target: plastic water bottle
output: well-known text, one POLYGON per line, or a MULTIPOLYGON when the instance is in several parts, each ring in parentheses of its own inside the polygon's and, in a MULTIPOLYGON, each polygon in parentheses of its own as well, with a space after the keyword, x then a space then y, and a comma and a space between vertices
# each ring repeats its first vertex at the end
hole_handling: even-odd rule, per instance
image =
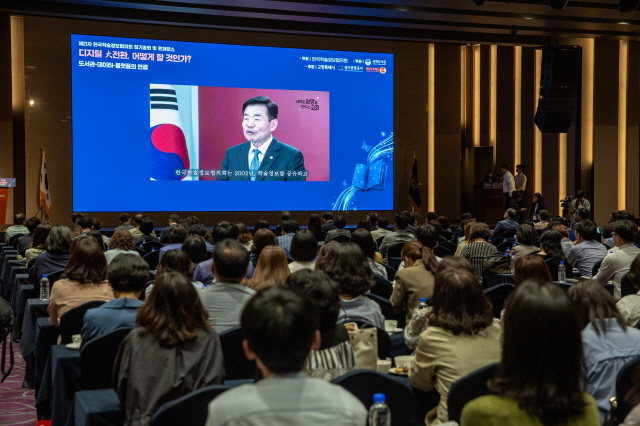
POLYGON ((419 301, 419 309, 424 309, 428 307, 426 302, 426 298, 420 298, 419 301))
POLYGON ((44 274, 41 279, 40 282, 40 299, 43 300, 49 300, 50 288, 50 283, 47 274, 44 274))
POLYGON ((391 414, 389 408, 386 403, 386 395, 381 393, 376 393, 373 397, 374 404, 369 408, 369 426, 391 426, 391 414))
POLYGON ((511 251, 511 247, 508 247, 505 252, 505 255, 509 257, 509 261, 510 271, 511 274, 514 274, 514 263, 513 252, 511 251))
POLYGON ((566 268, 564 262, 565 261, 560 261, 558 267, 558 278, 559 282, 566 282, 566 268))

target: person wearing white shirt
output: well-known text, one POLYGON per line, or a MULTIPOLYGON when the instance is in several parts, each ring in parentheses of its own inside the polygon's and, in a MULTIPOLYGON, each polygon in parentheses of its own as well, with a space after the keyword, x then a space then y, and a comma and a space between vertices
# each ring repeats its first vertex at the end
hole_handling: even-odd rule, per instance
POLYGON ((523 171, 523 165, 520 164, 516 166, 516 175, 514 176, 514 180, 515 190, 521 193, 523 199, 526 199, 525 193, 526 191, 527 178, 523 171))
POLYGON ((614 299, 619 300, 621 296, 621 284, 622 276, 628 272, 634 259, 640 254, 640 248, 635 247, 634 242, 638 235, 637 226, 632 222, 628 220, 624 220, 614 223, 613 239, 616 247, 604 258, 598 272, 593 278, 604 286, 610 279, 614 285, 614 299))
POLYGON ((503 179, 502 183, 503 187, 503 191, 505 199, 505 211, 508 207, 508 202, 510 201, 512 193, 515 189, 515 183, 514 178, 512 174, 509 170, 509 167, 506 163, 501 166, 501 171, 503 175, 503 179))

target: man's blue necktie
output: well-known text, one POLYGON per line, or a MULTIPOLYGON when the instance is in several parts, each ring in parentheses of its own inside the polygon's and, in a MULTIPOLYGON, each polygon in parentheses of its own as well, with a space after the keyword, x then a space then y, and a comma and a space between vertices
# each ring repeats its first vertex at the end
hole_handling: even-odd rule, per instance
POLYGON ((254 149, 253 151, 254 155, 250 164, 249 168, 251 181, 255 181, 256 180, 257 172, 260 166, 259 157, 260 150, 258 149, 254 149))

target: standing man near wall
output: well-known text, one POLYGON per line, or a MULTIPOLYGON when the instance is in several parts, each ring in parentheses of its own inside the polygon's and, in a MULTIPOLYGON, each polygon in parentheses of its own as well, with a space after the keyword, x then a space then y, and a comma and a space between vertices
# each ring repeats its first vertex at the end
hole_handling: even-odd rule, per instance
POLYGON ((508 164, 502 164, 501 167, 501 171, 503 175, 503 179, 502 183, 503 187, 503 191, 505 199, 505 211, 508 207, 508 204, 511 198, 512 191, 515 191, 515 184, 514 177, 510 171, 508 164))
POLYGON ((516 175, 514 176, 515 190, 519 192, 522 196, 522 199, 526 201, 527 200, 525 191, 526 193, 527 176, 523 172, 523 165, 519 164, 520 165, 516 165, 516 175))

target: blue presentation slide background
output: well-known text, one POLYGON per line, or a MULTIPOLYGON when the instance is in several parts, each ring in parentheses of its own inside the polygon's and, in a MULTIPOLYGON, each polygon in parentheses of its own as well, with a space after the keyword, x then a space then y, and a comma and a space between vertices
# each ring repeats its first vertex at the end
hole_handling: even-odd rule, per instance
MULTIPOLYGON (((275 211, 284 209, 301 211, 330 210, 340 193, 352 183, 356 164, 367 164, 367 152, 362 146, 374 146, 393 133, 393 54, 388 54, 246 46, 79 35, 72 34, 71 41, 73 135, 73 211, 275 211), (151 83, 204 86, 323 91, 330 92, 331 101, 330 124, 330 182, 162 181, 151 181, 149 177, 150 134, 149 123, 149 87, 151 83), (80 56, 80 49, 123 50, 85 46, 94 42, 139 45, 173 48, 175 52, 160 52, 191 56, 190 63, 154 62, 130 59, 133 52, 149 52, 141 50, 129 50, 128 60, 80 56), (359 65, 353 61, 366 59, 384 61, 387 73, 308 69, 307 64, 359 65), (80 61, 106 62, 148 65, 148 69, 122 69, 80 66, 80 61), (303 61, 302 57, 348 58, 348 64, 303 61)), ((347 209, 362 210, 393 210, 393 149, 389 156, 384 159, 388 168, 384 191, 356 192, 347 209)), ((241 138, 241 118, 239 113, 238 133, 241 138)))

